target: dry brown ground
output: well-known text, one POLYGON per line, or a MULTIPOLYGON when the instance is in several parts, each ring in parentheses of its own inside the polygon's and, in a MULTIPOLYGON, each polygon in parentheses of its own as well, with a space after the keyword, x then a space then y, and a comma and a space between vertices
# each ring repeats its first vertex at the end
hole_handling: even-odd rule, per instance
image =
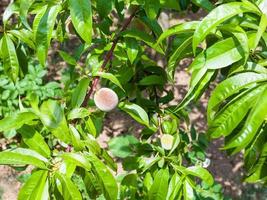
MULTIPOLYGON (((222 184, 226 194, 234 199, 245 199, 244 194, 249 187, 243 185, 241 181, 243 173, 242 168, 242 159, 240 154, 233 157, 229 157, 223 152, 219 150, 224 141, 221 140, 216 140, 211 143, 208 149, 208 155, 211 160, 211 164, 209 168, 217 181, 222 184)), ((102 146, 106 147, 109 139, 114 136, 131 132, 136 135, 141 131, 142 127, 136 123, 129 117, 117 111, 107 115, 103 132, 98 139, 102 146)), ((17 178, 22 172, 17 172, 12 168, 5 166, 0 166, 0 200, 1 200, 1 194, 3 191, 2 200, 15 200, 19 189, 21 185, 17 180, 17 178)), ((190 117, 195 125, 201 132, 207 130, 205 112, 209 95, 209 93, 205 93, 202 98, 198 106, 192 110, 190 117)), ((186 60, 178 69, 176 74, 175 95, 176 99, 175 102, 177 102, 183 97, 187 90, 190 77, 190 75, 186 73, 184 69, 189 64, 186 60)), ((161 23, 164 28, 167 28, 172 25, 185 20, 195 20, 200 18, 206 13, 202 13, 186 15, 186 16, 182 14, 173 16, 169 14, 162 14, 161 19, 161 23)), ((0 14, 3 10, 3 6, 7 0, 0 0, 0 14)), ((245 198, 248 199, 266 199, 259 196, 254 198, 245 198)), ((0 146, 6 142, 0 139, 0 146)))

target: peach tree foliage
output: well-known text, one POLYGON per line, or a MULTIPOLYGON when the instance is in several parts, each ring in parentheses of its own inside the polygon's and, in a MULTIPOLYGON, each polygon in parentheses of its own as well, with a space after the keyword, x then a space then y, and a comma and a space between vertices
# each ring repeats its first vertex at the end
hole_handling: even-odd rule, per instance
POLYGON ((37 60, 45 69, 48 65, 47 56, 51 49, 68 65, 61 77, 63 96, 58 99, 41 100, 33 91, 28 98, 28 105, 21 101, 17 112, 0 120, 0 132, 16 130, 20 139, 18 147, 0 152, 0 164, 16 167, 34 166, 31 177, 23 184, 17 199, 160 199, 224 199, 221 193, 220 185, 214 183, 212 175, 204 168, 206 159, 205 150, 208 144, 206 136, 211 139, 225 137, 224 149, 232 154, 242 151, 244 155, 247 182, 266 182, 266 169, 267 140, 266 136, 267 102, 267 32, 267 0, 219 2, 213 4, 205 0, 180 1, 170 0, 59 0, 44 1, 30 0, 18 0, 12 2, 5 10, 3 17, 3 31, 0 42, 0 60, 3 65, 4 72, 15 84, 27 74, 30 60, 37 60), (128 114, 143 127, 139 140, 131 134, 111 138, 108 149, 101 148, 96 139, 101 132, 106 111, 110 111, 118 103, 118 109, 128 114), (207 112, 209 128, 207 134, 200 134, 196 132, 188 117, 190 102, 196 102, 215 79, 218 83, 209 100, 207 112), (165 85, 174 84, 174 72, 180 61, 185 58, 195 58, 188 68, 192 74, 189 91, 177 106, 168 106, 173 97, 172 89, 166 89, 165 85), (178 24, 164 31, 157 19, 162 11, 177 12, 184 10, 197 11, 200 7, 209 13, 200 21, 191 21, 178 24), (162 69, 148 52, 152 50, 168 61, 162 69), (123 174, 117 175, 117 158, 122 159, 123 174), (96 91, 99 84, 105 90, 96 91))

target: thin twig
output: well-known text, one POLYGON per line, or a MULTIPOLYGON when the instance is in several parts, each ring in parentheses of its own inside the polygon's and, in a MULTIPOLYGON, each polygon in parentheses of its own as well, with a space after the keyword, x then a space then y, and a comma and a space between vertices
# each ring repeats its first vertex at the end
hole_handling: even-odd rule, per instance
MULTIPOLYGON (((113 41, 111 49, 108 52, 105 56, 104 61, 101 66, 100 69, 100 71, 103 71, 108 63, 111 59, 116 46, 119 40, 120 33, 126 30, 138 10, 138 8, 137 6, 131 15, 124 23, 121 29, 113 41)), ((95 77, 92 82, 92 84, 89 90, 86 95, 84 100, 82 104, 82 107, 86 107, 89 100, 91 96, 95 91, 98 83, 100 79, 100 77, 95 77)))

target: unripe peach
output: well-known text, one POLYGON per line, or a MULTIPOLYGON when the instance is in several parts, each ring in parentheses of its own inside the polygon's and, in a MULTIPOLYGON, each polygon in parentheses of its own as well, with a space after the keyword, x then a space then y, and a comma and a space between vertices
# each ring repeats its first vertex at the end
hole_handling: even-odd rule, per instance
POLYGON ((108 112, 112 110, 117 106, 118 102, 118 97, 116 93, 111 89, 107 88, 101 88, 95 93, 94 97, 94 101, 96 105, 99 109, 103 111, 108 112))
POLYGON ((171 150, 171 149, 173 145, 174 137, 172 135, 168 134, 163 134, 160 139, 162 148, 166 149, 167 150, 171 150))

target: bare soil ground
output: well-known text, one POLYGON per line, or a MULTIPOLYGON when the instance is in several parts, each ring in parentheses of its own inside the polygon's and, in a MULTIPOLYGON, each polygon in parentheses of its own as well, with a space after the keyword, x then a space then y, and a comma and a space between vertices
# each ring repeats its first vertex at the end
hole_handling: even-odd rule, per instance
MULTIPOLYGON (((216 181, 222 184, 226 195, 235 199, 251 199, 260 200, 267 199, 266 191, 257 186, 253 187, 242 184, 242 177, 243 173, 242 166, 242 155, 240 154, 233 157, 226 156, 226 153, 219 150, 224 141, 220 140, 216 140, 211 143, 208 151, 208 155, 211 160, 211 164, 209 169, 215 177, 216 181)), ((110 138, 121 134, 132 133, 137 136, 141 131, 142 127, 136 123, 128 116, 120 112, 115 111, 107 115, 103 132, 98 139, 103 147, 107 147, 107 143, 110 138)), ((0 200, 13 200, 17 199, 18 190, 21 186, 20 182, 16 179, 24 172, 19 172, 7 166, 0 166, 0 200)), ((173 103, 179 102, 185 94, 188 88, 188 83, 190 78, 189 74, 185 72, 185 68, 189 63, 188 61, 184 61, 177 70, 176 77, 176 83, 174 87, 175 95, 176 99, 173 103)), ((205 114, 209 93, 207 91, 203 96, 197 107, 193 108, 192 112, 190 116, 197 129, 204 132, 207 128, 206 125, 206 118, 205 114)), ((177 15, 169 14, 162 14, 161 19, 161 23, 164 28, 166 28, 179 22, 199 19, 206 14, 202 12, 197 14, 184 15, 182 14, 177 15)), ((8 0, 0 0, 0 15, 7 4, 8 0)), ((0 149, 4 149, 8 142, 0 138, 0 149)), ((1 20, 0 25, 1 27, 1 20)))

